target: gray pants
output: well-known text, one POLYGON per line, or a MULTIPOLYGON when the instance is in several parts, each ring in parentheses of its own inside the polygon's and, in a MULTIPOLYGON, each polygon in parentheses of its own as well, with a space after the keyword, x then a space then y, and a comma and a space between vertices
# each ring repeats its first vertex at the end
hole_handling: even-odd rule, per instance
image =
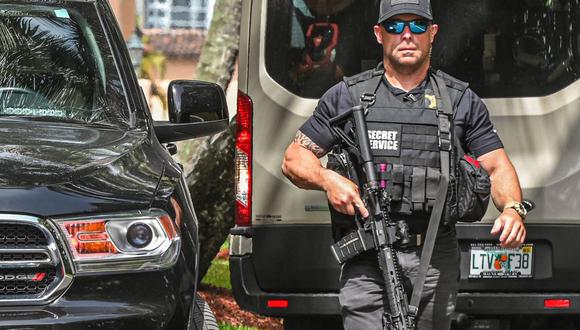
MULTIPOLYGON (((422 330, 432 329, 441 330, 446 330, 450 329, 451 315, 454 311, 459 281, 459 252, 455 229, 440 230, 438 234, 420 303, 417 321, 417 329, 422 330)), ((371 255, 364 256, 346 263, 342 268, 340 283, 341 287, 339 298, 342 309, 343 322, 345 330, 383 330, 382 318, 383 314, 384 282, 378 266, 376 255, 371 251, 371 255)), ((403 279, 409 298, 412 291, 412 285, 417 277, 422 247, 415 247, 396 252, 403 271, 403 279)))

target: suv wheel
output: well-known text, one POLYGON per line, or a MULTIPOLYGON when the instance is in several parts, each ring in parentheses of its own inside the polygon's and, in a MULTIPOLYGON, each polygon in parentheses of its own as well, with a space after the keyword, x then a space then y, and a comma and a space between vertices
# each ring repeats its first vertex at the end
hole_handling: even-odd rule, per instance
POLYGON ((194 301, 191 306, 189 316, 187 330, 219 330, 218 324, 214 314, 211 309, 207 303, 200 295, 196 293, 194 301))

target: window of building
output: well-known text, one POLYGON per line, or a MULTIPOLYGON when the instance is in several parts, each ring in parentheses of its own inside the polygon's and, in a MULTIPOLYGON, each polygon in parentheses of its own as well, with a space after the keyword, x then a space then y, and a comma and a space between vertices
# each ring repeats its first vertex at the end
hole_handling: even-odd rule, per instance
POLYGON ((145 28, 160 28, 164 29, 171 28, 207 28, 208 24, 208 13, 212 11, 213 1, 199 0, 149 0, 146 4, 148 8, 155 8, 164 13, 163 16, 159 14, 155 15, 149 15, 145 19, 145 28))

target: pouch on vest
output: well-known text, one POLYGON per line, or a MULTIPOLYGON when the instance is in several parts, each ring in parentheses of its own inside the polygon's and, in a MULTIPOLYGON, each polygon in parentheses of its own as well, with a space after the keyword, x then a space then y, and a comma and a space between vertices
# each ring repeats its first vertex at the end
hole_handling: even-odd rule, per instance
POLYGON ((491 182, 488 174, 481 166, 475 158, 460 151, 458 155, 458 161, 456 165, 456 181, 455 185, 456 191, 456 195, 455 202, 450 205, 450 213, 451 219, 461 222, 476 222, 481 220, 485 214, 489 204, 491 189, 491 182))

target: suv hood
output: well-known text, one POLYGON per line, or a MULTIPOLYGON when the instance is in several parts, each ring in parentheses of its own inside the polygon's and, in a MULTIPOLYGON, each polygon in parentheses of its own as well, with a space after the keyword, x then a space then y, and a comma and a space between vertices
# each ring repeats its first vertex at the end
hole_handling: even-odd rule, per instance
POLYGON ((0 192, 0 211, 5 212, 31 213, 43 215, 68 214, 134 208, 145 208, 150 204, 163 171, 164 163, 148 141, 146 131, 142 130, 127 131, 114 128, 91 127, 59 123, 51 124, 35 122, 0 122, 0 192))

